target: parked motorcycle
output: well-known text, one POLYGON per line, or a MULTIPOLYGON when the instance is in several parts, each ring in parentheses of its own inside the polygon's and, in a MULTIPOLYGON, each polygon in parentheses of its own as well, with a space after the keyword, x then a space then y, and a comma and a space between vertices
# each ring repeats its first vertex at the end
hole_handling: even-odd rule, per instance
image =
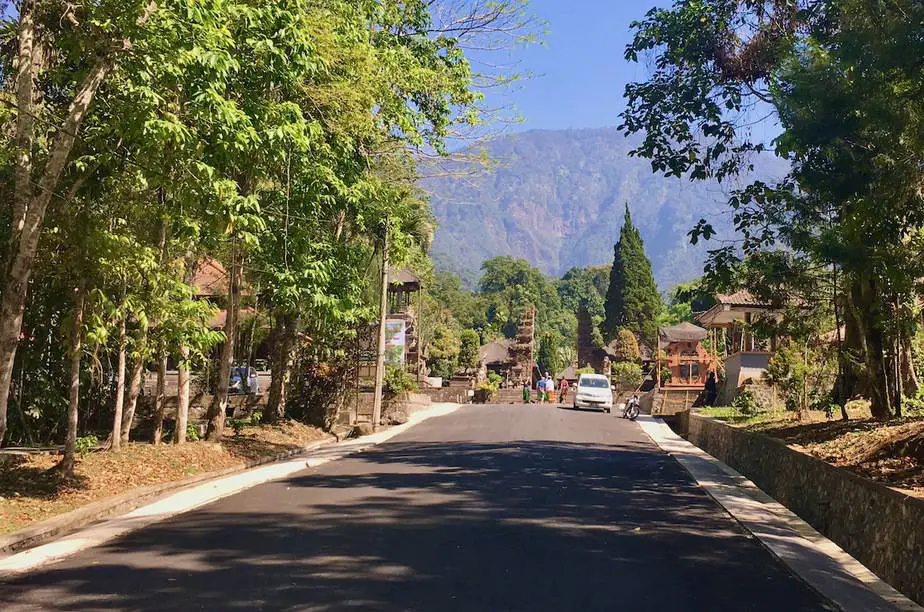
POLYGON ((626 418, 633 421, 636 420, 640 413, 640 403, 637 395, 633 395, 627 402, 623 411, 622 418, 626 418))

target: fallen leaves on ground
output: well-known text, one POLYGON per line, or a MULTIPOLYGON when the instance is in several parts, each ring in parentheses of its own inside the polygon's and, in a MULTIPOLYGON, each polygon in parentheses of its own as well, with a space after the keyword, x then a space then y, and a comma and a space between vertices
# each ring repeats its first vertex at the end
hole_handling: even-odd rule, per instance
POLYGON ((924 496, 924 418, 915 417, 882 422, 871 419, 853 420, 845 422, 839 420, 805 423, 781 422, 751 428, 757 431, 779 438, 794 448, 834 465, 879 482, 909 491, 918 496, 924 496))
POLYGON ((120 452, 96 451, 78 459, 74 479, 67 479, 54 469, 62 457, 57 453, 37 454, 19 457, 0 465, 0 534, 6 534, 99 500, 140 487, 182 480, 196 475, 244 466, 246 462, 271 457, 329 437, 323 431, 297 422, 286 422, 276 426, 245 427, 241 436, 227 436, 220 445, 206 442, 191 442, 180 446, 133 443, 124 445, 120 452))

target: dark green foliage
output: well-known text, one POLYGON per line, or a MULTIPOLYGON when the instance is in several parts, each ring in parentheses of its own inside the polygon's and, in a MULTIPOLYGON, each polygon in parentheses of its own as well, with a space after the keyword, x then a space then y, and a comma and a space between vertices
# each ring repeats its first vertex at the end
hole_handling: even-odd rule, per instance
POLYGON ((538 366, 542 372, 549 372, 552 376, 556 376, 563 368, 565 364, 562 363, 561 354, 559 350, 563 343, 563 338, 558 332, 553 331, 543 335, 540 339, 539 348, 537 359, 538 366))
POLYGON ((750 416, 755 414, 760 411, 760 407, 756 399, 750 390, 745 389, 736 396, 732 403, 732 407, 738 409, 742 414, 750 416))
POLYGON ((403 368, 387 365, 384 377, 384 387, 387 393, 393 396, 397 396, 404 393, 416 391, 418 387, 413 377, 403 368))
POLYGON ((487 260, 482 266, 483 274, 480 284, 480 294, 486 305, 489 324, 508 337, 513 336, 524 312, 528 306, 534 306, 537 311, 536 325, 538 334, 554 330, 565 336, 573 337, 576 327, 575 312, 564 309, 554 281, 532 266, 526 260, 503 256, 487 260))
MULTIPOLYGON (((924 152, 921 59, 924 43, 920 35, 924 6, 918 0, 801 2, 674 1, 669 8, 651 10, 639 24, 625 57, 635 62, 645 53, 655 69, 647 81, 628 85, 623 130, 645 137, 635 153, 650 160, 655 172, 701 180, 737 175, 747 164, 747 154, 763 147, 735 117, 753 104, 771 104, 783 131, 775 141, 776 153, 793 164, 786 179, 768 183, 756 181, 733 193, 729 203, 741 241, 712 250, 706 277, 725 284, 735 279, 741 269, 757 273, 745 284, 750 290, 770 286, 775 293, 826 305, 848 332, 840 351, 835 396, 843 400, 860 392, 870 397, 873 416, 884 419, 900 411, 902 394, 913 394, 918 384, 908 355, 917 320, 915 286, 922 273, 924 218, 921 191, 924 152), (743 23, 748 23, 749 35, 741 36, 743 23)), ((705 218, 690 232, 693 242, 710 238, 716 228, 705 218)))
POLYGON ((442 324, 435 329, 432 337, 427 346, 427 361, 430 367, 431 375, 450 379, 457 370, 460 347, 459 335, 456 329, 446 324, 442 324))
POLYGON ((640 365, 636 363, 626 362, 621 362, 613 365, 611 369, 611 379, 614 385, 619 389, 625 391, 635 390, 642 382, 644 377, 640 365))
POLYGON ((471 370, 479 367, 479 358, 480 338, 477 332, 470 329, 465 329, 460 336, 460 342, 459 363, 460 367, 471 370))
POLYGON ((84 436, 78 437, 76 441, 76 450, 79 455, 85 455, 95 448, 99 443, 97 436, 93 435, 84 436))
POLYGON ((614 260, 605 305, 605 318, 602 329, 606 338, 615 338, 620 328, 625 328, 641 336, 644 341, 653 344, 657 335, 657 322, 663 307, 651 270, 651 265, 646 255, 641 237, 632 223, 631 215, 627 204, 625 212, 625 219, 619 240, 614 249, 614 260))
POLYGON ((638 343, 634 333, 624 328, 619 330, 616 339, 614 361, 618 363, 623 362, 637 363, 640 359, 640 351, 638 343))
POLYGON ((598 266, 583 268, 571 268, 558 283, 558 291, 563 307, 571 311, 577 312, 584 307, 594 318, 602 318, 604 314, 604 300, 610 282, 611 266, 598 266))

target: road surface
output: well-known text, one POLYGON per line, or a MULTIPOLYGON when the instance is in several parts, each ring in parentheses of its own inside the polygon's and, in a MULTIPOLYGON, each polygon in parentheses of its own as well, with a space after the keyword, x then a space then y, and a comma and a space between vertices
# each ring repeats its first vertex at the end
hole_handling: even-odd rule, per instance
POLYGON ((0 610, 418 610, 425 611, 752 610, 785 611, 831 609, 824 600, 776 561, 692 482, 684 469, 654 446, 636 424, 608 415, 537 406, 468 406, 450 415, 431 419, 382 445, 279 482, 265 484, 129 535, 0 586, 0 610))

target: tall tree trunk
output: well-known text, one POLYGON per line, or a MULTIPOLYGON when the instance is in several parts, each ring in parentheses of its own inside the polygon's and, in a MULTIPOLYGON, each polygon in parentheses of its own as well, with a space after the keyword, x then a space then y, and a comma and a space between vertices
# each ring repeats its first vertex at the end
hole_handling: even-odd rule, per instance
POLYGON ((233 252, 229 275, 229 286, 228 303, 224 331, 226 338, 221 351, 216 392, 207 414, 208 424, 207 428, 206 439, 213 442, 219 442, 222 436, 228 399, 229 381, 233 363, 237 326, 240 304, 240 286, 242 271, 242 265, 239 254, 233 252))
POLYGON ((119 348, 117 364, 116 384, 114 404, 113 427, 110 440, 110 449, 114 451, 119 451, 121 447, 121 433, 125 385, 126 355, 126 318, 124 315, 120 320, 119 335, 119 348))
POLYGON ((833 393, 833 402, 841 406, 841 415, 844 422, 849 420, 847 407, 850 397, 848 385, 852 382, 846 379, 851 367, 844 344, 844 333, 847 329, 842 330, 842 325, 840 291, 838 283, 839 278, 837 265, 834 265, 832 270, 833 286, 832 302, 835 319, 837 350, 837 376, 833 393))
POLYGON ((126 444, 129 440, 131 427, 133 423, 136 410, 137 402, 141 387, 144 362, 142 355, 139 353, 135 358, 132 365, 132 373, 128 389, 128 400, 122 416, 121 433, 121 441, 126 444))
POLYGON ((279 423, 285 416, 286 393, 294 360, 294 348, 296 329, 295 319, 289 314, 277 314, 276 319, 276 328, 274 332, 274 345, 272 354, 271 375, 271 381, 266 409, 263 414, 263 422, 270 424, 279 423))
MULTIPOLYGON (((31 161, 27 168, 17 167, 14 173, 14 214, 18 219, 10 244, 10 257, 0 305, 0 444, 5 436, 7 409, 16 353, 21 332, 29 282, 34 266, 34 261, 46 211, 67 164, 78 132, 88 112, 97 91, 111 70, 111 57, 105 56, 99 59, 84 78, 51 145, 49 155, 36 187, 33 187, 31 161)), ((35 78, 32 73, 34 67, 31 59, 27 64, 18 68, 17 82, 35 78), (22 76, 22 71, 29 71, 29 76, 22 76)), ((34 2, 26 2, 27 30, 32 28, 32 53, 34 53, 34 24, 30 23, 34 2)), ((18 117, 34 112, 33 99, 18 108, 18 117)), ((31 149, 33 137, 31 133, 23 137, 21 151, 27 144, 31 149)), ((23 53, 24 34, 20 31, 20 57, 23 53)))
POLYGON ((894 381, 887 364, 888 360, 886 354, 887 341, 883 329, 881 311, 881 298, 876 279, 867 271, 863 271, 854 281, 848 293, 848 302, 858 328, 860 342, 866 368, 866 375, 871 413, 877 419, 884 420, 892 417, 892 411, 894 381))
MULTIPOLYGON (((154 411, 151 441, 153 445, 160 445, 163 435, 163 426, 165 414, 165 390, 167 361, 166 346, 161 342, 156 345, 158 348, 154 411)), ((158 262, 161 267, 165 266, 168 223, 167 218, 162 218, 158 234, 158 262)), ((165 211, 166 199, 165 189, 162 187, 157 189, 158 203, 161 211, 165 211)), ((155 328, 160 323, 154 323, 155 328)))
POLYGON ((180 361, 178 365, 178 381, 176 422, 174 433, 174 444, 185 444, 186 438, 190 398, 190 371, 188 362, 189 356, 189 348, 184 346, 180 350, 180 361))
POLYGON ((903 392, 906 397, 915 397, 919 393, 920 385, 915 366, 912 346, 913 338, 913 322, 903 322, 900 341, 901 377, 903 392))
POLYGON ((166 401, 165 392, 165 384, 167 364, 167 357, 163 355, 158 358, 157 363, 158 367, 156 379, 155 398, 153 426, 151 443, 155 445, 160 445, 163 435, 163 425, 165 414, 165 405, 166 401))
POLYGON ((59 467, 67 476, 73 476, 76 456, 76 447, 80 390, 80 376, 82 353, 82 330, 85 300, 85 285, 82 280, 75 292, 74 317, 69 344, 70 372, 69 399, 67 417, 67 429, 64 454, 59 467))

